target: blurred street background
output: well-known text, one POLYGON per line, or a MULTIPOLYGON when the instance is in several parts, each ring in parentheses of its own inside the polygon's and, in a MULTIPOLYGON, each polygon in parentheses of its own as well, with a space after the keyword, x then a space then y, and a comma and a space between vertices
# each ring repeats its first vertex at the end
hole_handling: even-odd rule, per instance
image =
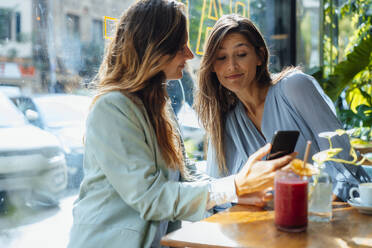
MULTIPOLYGON (((66 247, 72 220, 72 207, 84 175, 83 165, 85 121, 94 92, 93 80, 99 68, 105 48, 112 38, 118 18, 136 0, 0 0, 0 247, 13 248, 52 248, 66 247)), ((250 18, 261 29, 270 49, 270 70, 275 73, 290 65, 300 65, 305 72, 315 77, 328 96, 334 101, 338 116, 346 129, 353 129, 352 145, 368 157, 365 166, 372 172, 368 164, 372 164, 372 65, 371 61, 372 41, 372 0, 179 0, 186 5, 189 29, 189 45, 195 56, 184 71, 183 79, 168 82, 167 88, 174 112, 180 123, 188 156, 197 163, 200 170, 205 170, 205 164, 208 139, 193 109, 193 92, 196 88, 197 75, 205 41, 212 26, 222 14, 237 13, 250 18)))

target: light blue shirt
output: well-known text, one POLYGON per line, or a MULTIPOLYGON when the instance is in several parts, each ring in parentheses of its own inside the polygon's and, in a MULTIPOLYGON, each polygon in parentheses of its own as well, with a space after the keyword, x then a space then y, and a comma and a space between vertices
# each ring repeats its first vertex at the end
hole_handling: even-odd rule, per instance
MULTIPOLYGON (((88 117, 85 138, 84 179, 81 185, 78 199, 74 202, 73 217, 73 224, 70 234, 69 248, 92 247, 160 247, 159 240, 166 233, 178 228, 181 220, 195 221, 204 218, 207 206, 209 182, 192 182, 180 181, 179 173, 168 168, 162 156, 150 119, 142 102, 138 97, 125 95, 119 92, 110 92, 100 97, 93 106, 88 117)), ((186 160, 185 166, 194 180, 202 179, 195 169, 195 165, 186 160)))

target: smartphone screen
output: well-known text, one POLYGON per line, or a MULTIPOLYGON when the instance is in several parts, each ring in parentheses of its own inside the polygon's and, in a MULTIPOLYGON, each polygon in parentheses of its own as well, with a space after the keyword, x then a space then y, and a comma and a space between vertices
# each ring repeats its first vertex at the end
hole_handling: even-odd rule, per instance
POLYGON ((299 131, 295 130, 279 130, 281 131, 276 131, 273 137, 271 142, 272 146, 272 148, 269 155, 267 155, 267 160, 275 159, 288 154, 292 153, 294 150, 298 139, 299 133, 299 131))

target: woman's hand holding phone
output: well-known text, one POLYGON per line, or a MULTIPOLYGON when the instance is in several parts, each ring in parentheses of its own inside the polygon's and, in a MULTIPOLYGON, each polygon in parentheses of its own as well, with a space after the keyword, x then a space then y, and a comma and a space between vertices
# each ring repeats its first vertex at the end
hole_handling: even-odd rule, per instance
POLYGON ((274 179, 275 171, 289 164, 290 161, 294 159, 298 152, 294 152, 288 155, 283 156, 279 158, 270 160, 263 161, 262 159, 270 152, 271 148, 271 144, 269 143, 261 148, 249 157, 247 162, 239 173, 235 175, 235 180, 236 192, 238 196, 264 190, 274 185, 274 179))

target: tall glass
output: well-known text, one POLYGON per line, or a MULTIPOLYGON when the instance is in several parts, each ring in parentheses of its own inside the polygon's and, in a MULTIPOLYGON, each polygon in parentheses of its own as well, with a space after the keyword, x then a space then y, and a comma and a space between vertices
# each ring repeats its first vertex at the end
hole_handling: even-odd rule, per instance
POLYGON ((311 177, 309 181, 309 203, 308 207, 309 213, 309 221, 320 222, 329 222, 332 218, 332 181, 330 177, 324 170, 324 166, 319 166, 320 173, 311 177))
POLYGON ((290 171, 277 171, 275 177, 275 189, 274 200, 275 220, 275 224, 278 229, 290 232, 300 232, 306 230, 307 225, 308 221, 307 217, 308 195, 308 182, 306 177, 301 177, 297 175, 290 171))

